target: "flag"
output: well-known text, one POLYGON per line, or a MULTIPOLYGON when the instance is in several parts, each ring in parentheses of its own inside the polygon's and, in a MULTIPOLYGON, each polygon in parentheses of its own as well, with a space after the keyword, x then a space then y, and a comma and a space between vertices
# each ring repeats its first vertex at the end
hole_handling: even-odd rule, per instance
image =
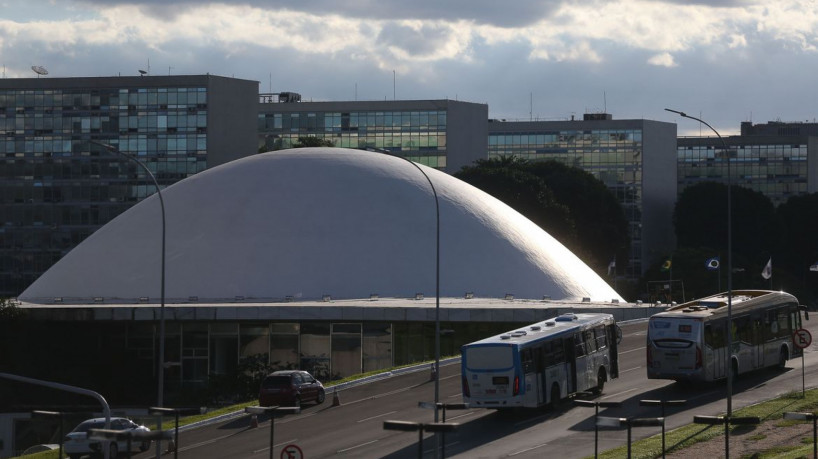
POLYGON ((607 271, 608 272, 608 276, 610 276, 613 270, 615 270, 616 266, 616 260, 615 258, 609 263, 607 271))
POLYGON ((772 271, 771 258, 770 258, 767 263, 762 272, 761 275, 764 279, 770 279, 772 276, 772 271))
POLYGON ((720 265, 720 262, 719 257, 714 257, 707 260, 706 261, 706 268, 709 270, 715 270, 719 269, 720 265))
POLYGON ((672 265, 672 261, 673 260, 669 259, 665 261, 661 267, 661 271, 665 272, 670 270, 672 265))
POLYGON ((809 267, 810 271, 818 271, 818 261, 817 261, 809 267))

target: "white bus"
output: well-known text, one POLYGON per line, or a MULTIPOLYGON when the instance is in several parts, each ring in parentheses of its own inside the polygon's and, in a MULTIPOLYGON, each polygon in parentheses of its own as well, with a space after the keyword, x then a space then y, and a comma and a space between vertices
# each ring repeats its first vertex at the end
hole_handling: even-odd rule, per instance
POLYGON ((612 315, 599 313, 569 313, 539 323, 461 346, 461 364, 463 399, 471 407, 497 408, 534 407, 553 405, 560 400, 581 391, 601 392, 606 381, 618 377, 618 364, 617 343, 621 334, 612 315))
MULTIPOLYGON (((710 381, 727 378, 727 309, 728 299, 724 293, 677 305, 649 318, 646 352, 647 375, 649 379, 668 379, 680 381, 710 381)), ((732 350, 730 354, 730 368, 734 376, 765 367, 775 366, 784 367, 788 359, 802 355, 803 350, 793 344, 793 333, 801 327, 800 310, 804 309, 795 297, 783 292, 756 290, 733 291, 731 315, 732 321, 732 350)))

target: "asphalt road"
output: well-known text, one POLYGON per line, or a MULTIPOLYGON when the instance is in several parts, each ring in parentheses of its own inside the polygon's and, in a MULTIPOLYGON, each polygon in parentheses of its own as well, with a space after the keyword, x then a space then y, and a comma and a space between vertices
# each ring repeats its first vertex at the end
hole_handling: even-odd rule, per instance
MULTIPOLYGON (((434 421, 434 410, 418 408, 418 402, 433 402, 434 388, 428 369, 338 391, 340 406, 334 406, 331 391, 323 405, 306 405, 299 415, 287 415, 275 418, 273 458, 315 458, 338 457, 373 458, 418 458, 418 433, 383 430, 383 420, 398 420, 428 423, 434 421), (296 449, 287 445, 296 445, 302 454, 292 454, 296 449)), ((554 455, 565 458, 580 458, 594 454, 594 409, 567 403, 557 410, 503 412, 483 409, 447 410, 446 421, 460 423, 459 430, 444 437, 445 457, 478 458, 537 458, 554 455)), ((594 400, 622 402, 621 408, 600 409, 600 416, 623 417, 659 417, 659 407, 641 407, 638 402, 645 399, 687 400, 687 406, 667 409, 667 430, 691 423, 694 415, 717 415, 726 412, 726 389, 724 383, 692 386, 668 381, 646 379, 645 367, 645 334, 646 322, 623 325, 623 341, 620 347, 620 378, 608 382, 603 394, 594 400)), ((181 432, 178 456, 185 459, 270 458, 270 418, 261 416, 258 428, 250 428, 250 417, 245 415, 228 421, 181 432)), ((767 370, 741 376, 735 380, 732 401, 734 410, 784 393, 802 390, 801 358, 789 361, 786 371, 767 370)), ((460 364, 441 366, 440 401, 444 403, 461 403, 460 364)), ((627 431, 623 428, 599 428, 599 451, 627 444, 627 431)), ((806 382, 818 381, 817 345, 813 344, 806 352, 806 382)), ((633 440, 660 432, 659 427, 633 427, 633 440)), ((434 436, 425 434, 423 444, 423 457, 434 457, 434 436)), ((818 320, 814 319, 806 327, 818 338, 818 320)), ((153 450, 133 457, 153 457, 153 450)))

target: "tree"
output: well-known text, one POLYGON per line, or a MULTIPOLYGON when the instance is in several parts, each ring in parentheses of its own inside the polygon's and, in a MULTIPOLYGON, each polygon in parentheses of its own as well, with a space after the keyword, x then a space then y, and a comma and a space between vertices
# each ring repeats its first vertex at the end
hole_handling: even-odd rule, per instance
POLYGON ((333 147, 335 146, 331 139, 321 138, 314 136, 299 136, 297 142, 293 144, 292 148, 319 147, 333 147))
POLYGON ((483 160, 478 160, 475 166, 466 166, 454 175, 501 200, 540 226, 598 272, 605 272, 611 259, 618 254, 621 260, 626 260, 629 246, 628 226, 621 206, 609 189, 592 175, 582 170, 553 161, 531 162, 511 156, 483 160))
POLYGON ((789 289, 804 303, 818 303, 818 272, 809 271, 809 267, 818 261, 818 209, 818 192, 812 194, 792 197, 778 207, 776 211, 777 227, 777 244, 775 254, 774 276, 778 277, 780 273, 790 275, 789 289))
MULTIPOLYGON (((704 182, 686 188, 680 195, 675 206, 673 219, 679 247, 694 247, 708 248, 726 253, 727 243, 727 185, 714 182, 704 182)), ((773 204, 765 195, 745 187, 733 186, 731 192, 732 204, 732 246, 733 256, 740 259, 753 260, 759 257, 766 263, 775 243, 775 210, 773 204)))

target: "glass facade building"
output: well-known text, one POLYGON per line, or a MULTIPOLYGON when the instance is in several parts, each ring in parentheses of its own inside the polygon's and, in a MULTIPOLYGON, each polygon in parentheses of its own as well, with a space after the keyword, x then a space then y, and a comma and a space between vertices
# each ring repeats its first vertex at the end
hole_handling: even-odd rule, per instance
POLYGON ((299 137, 314 137, 330 141, 336 147, 385 150, 424 165, 451 172, 486 156, 485 131, 487 105, 445 100, 418 101, 318 102, 295 102, 268 94, 261 94, 258 118, 259 152, 288 148, 298 142, 299 137))
POLYGON ((686 187, 705 181, 727 183, 727 164, 724 143, 730 149, 730 169, 732 184, 745 187, 764 194, 777 206, 791 197, 818 192, 818 123, 769 123, 758 126, 745 121, 742 125, 741 136, 723 136, 724 145, 718 137, 679 137, 678 142, 678 184, 680 193, 686 187))
POLYGON ((143 162, 155 176, 161 188, 215 165, 255 152, 252 141, 257 83, 211 76, 179 76, 172 77, 50 78, 0 80, 0 231, 0 297, 14 297, 35 280, 55 262, 97 229, 155 191, 155 186, 138 165, 91 142, 96 141, 111 145, 143 162), (233 109, 237 102, 243 105, 243 112, 233 109))
POLYGON ((618 198, 628 219, 631 246, 628 263, 617 263, 617 267, 626 269, 617 273, 629 279, 637 279, 656 258, 673 248, 671 213, 676 194, 675 186, 667 186, 668 182, 675 182, 673 171, 676 125, 644 120, 614 120, 607 114, 593 114, 580 121, 550 121, 510 122, 493 120, 489 121, 488 151, 489 157, 513 156, 533 161, 542 160, 553 160, 585 170, 603 182, 618 198))

